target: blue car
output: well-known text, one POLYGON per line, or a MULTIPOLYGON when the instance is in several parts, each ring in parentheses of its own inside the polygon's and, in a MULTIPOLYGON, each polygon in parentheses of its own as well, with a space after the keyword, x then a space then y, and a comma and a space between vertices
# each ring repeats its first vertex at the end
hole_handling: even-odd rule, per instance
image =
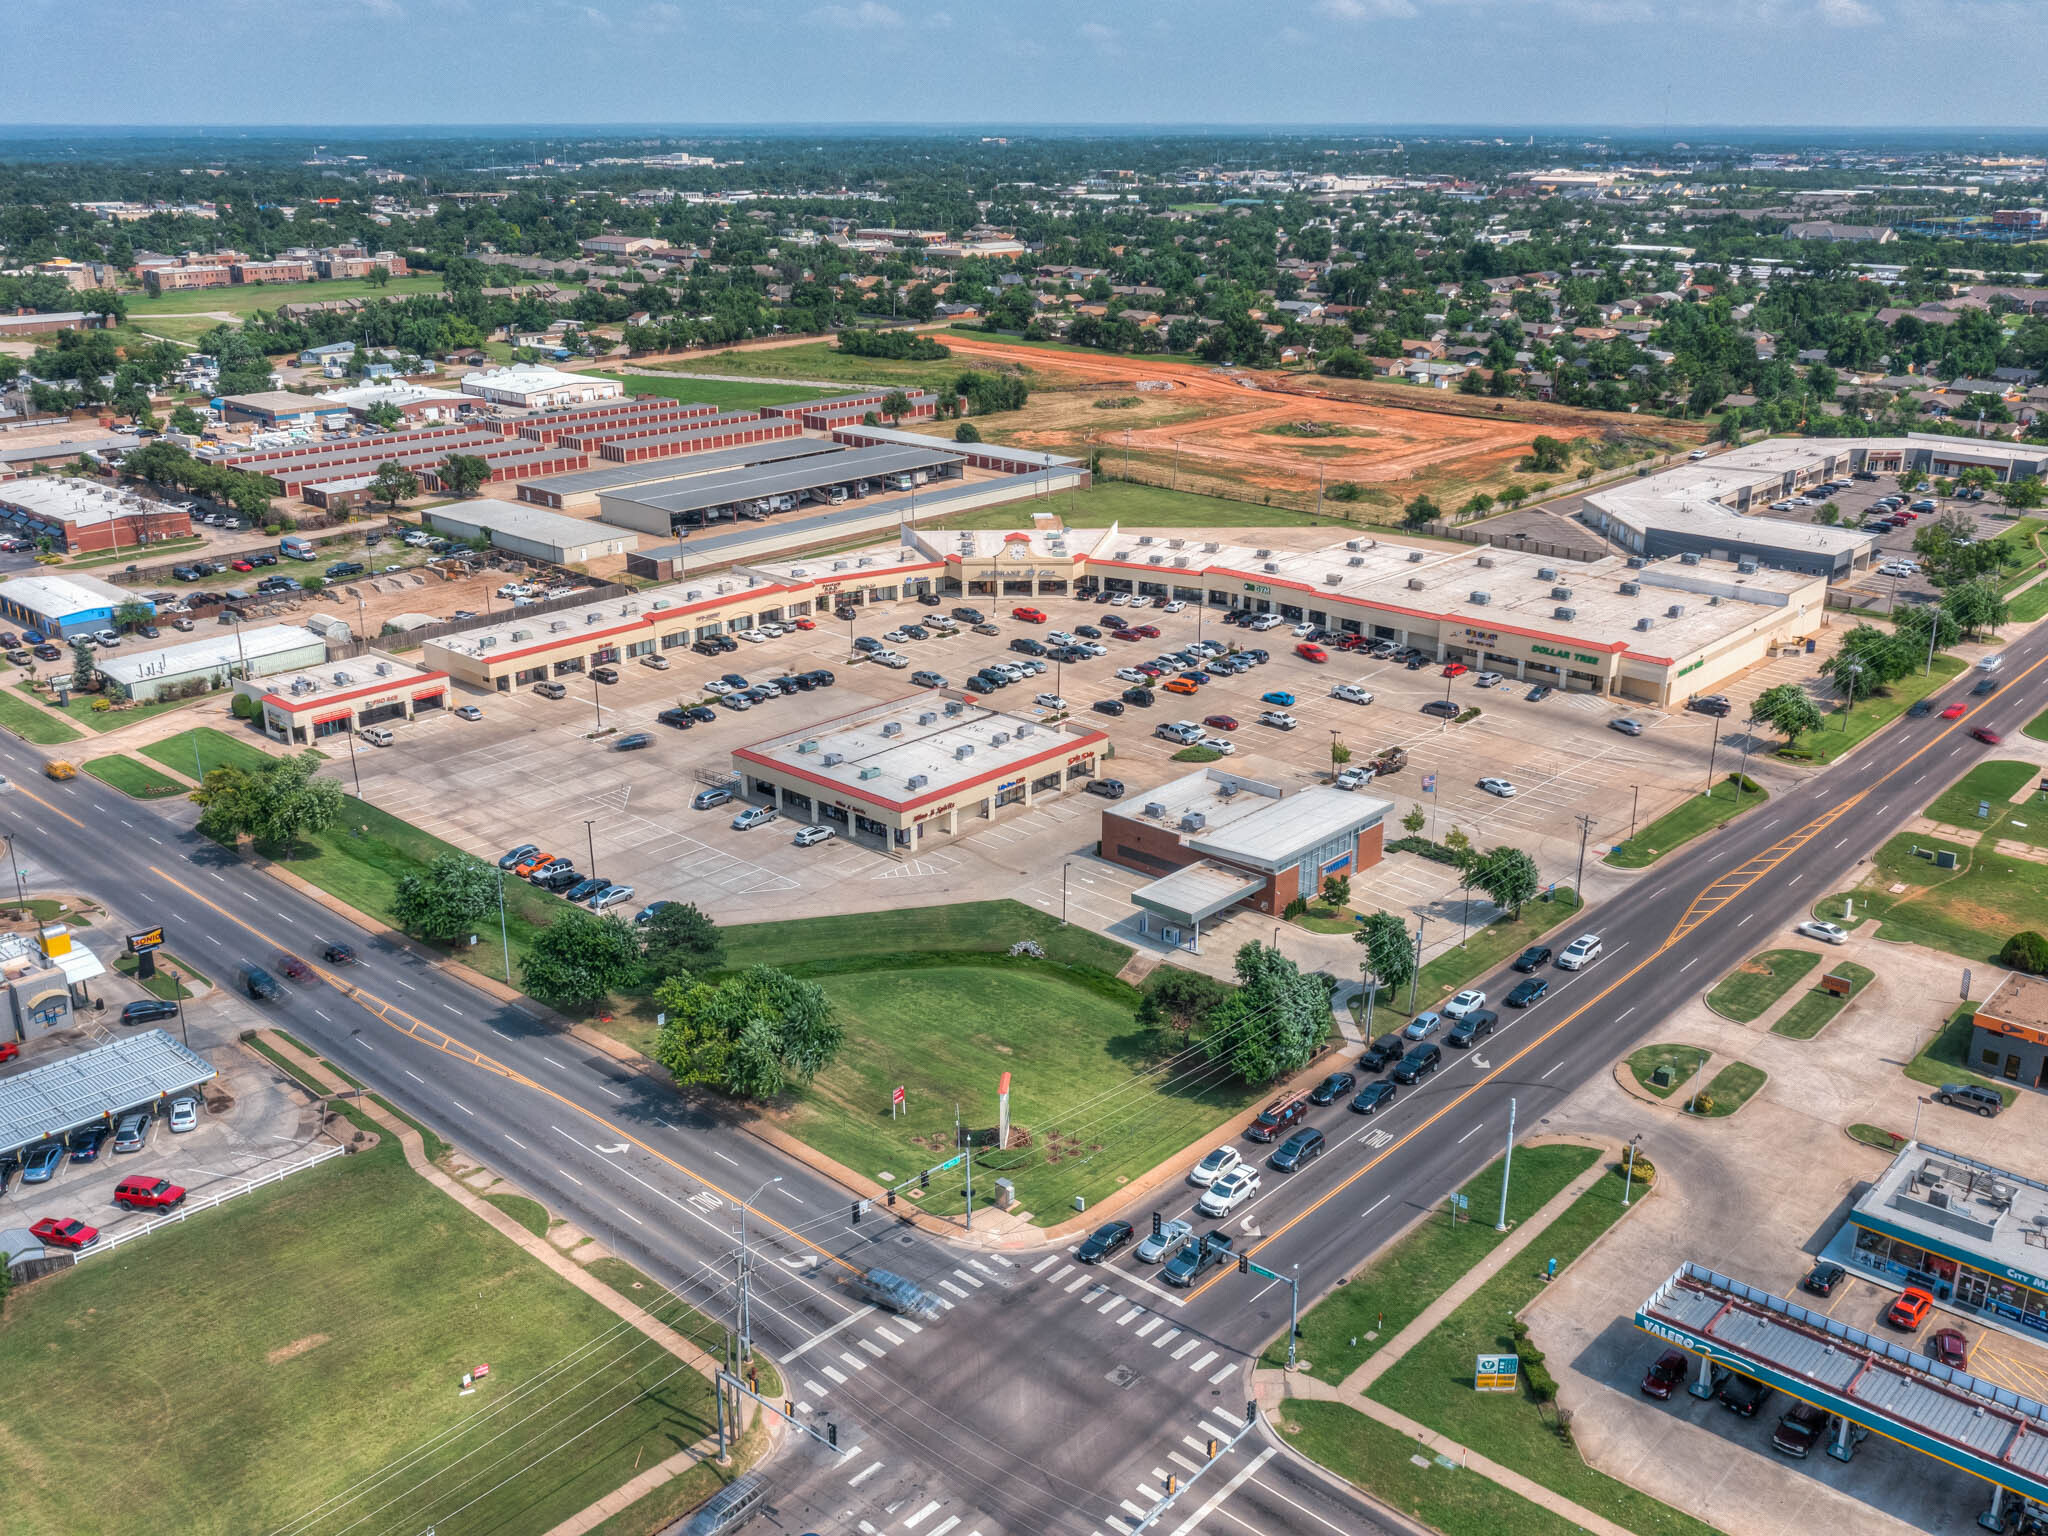
POLYGON ((1542 978, 1532 977, 1518 984, 1510 991, 1505 1000, 1508 1007, 1526 1008, 1541 1000, 1549 992, 1549 983, 1542 978))
POLYGON ((1412 1041, 1419 1041, 1426 1038, 1437 1030, 1441 1023, 1441 1014, 1432 1010, 1417 1015, 1403 1031, 1404 1037, 1412 1041))
POLYGON ((31 630, 25 630, 22 635, 23 644, 30 646, 47 643, 46 637, 42 632, 31 630))
POLYGON ((1196 669, 1181 672, 1177 676, 1186 681, 1197 684, 1205 684, 1213 680, 1208 672, 1196 669))
POLYGON ((57 1142, 47 1142, 33 1149, 26 1158, 22 1178, 23 1184, 49 1182, 64 1158, 64 1146, 57 1142))
POLYGON ((1296 697, 1293 693, 1282 690, 1272 690, 1261 695, 1261 701, 1282 707, 1292 707, 1296 702, 1296 697))

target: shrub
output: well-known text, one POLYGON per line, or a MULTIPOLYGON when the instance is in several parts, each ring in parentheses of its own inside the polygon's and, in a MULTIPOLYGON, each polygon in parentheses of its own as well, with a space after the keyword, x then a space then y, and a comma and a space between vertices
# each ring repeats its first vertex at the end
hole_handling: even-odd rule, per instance
POLYGON ((230 713, 235 719, 247 720, 255 717, 256 709, 255 702, 246 695, 236 694, 230 702, 230 713))
POLYGON ((1308 905, 1306 899, 1298 896, 1288 902, 1283 910, 1283 918, 1291 920, 1302 915, 1307 911, 1308 905))
POLYGON ((1358 482, 1342 480, 1328 486, 1325 493, 1328 499, 1345 502, 1354 502, 1366 499, 1367 493, 1366 488, 1358 482))
POLYGON ((1736 787, 1741 794, 1762 793, 1762 786, 1751 777, 1740 773, 1732 773, 1726 776, 1725 782, 1736 787))
POLYGON ((972 423, 963 421, 955 428, 954 437, 955 442, 972 444, 982 442, 982 437, 979 431, 972 423))
POLYGON ((2010 969, 2037 975, 2048 974, 2048 938, 2033 930, 2024 930, 2013 934, 2005 943, 1997 955, 1998 963, 2010 969))
POLYGON ((1545 1404, 1555 1400, 1558 1385, 1545 1366, 1523 1357, 1522 1372, 1530 1399, 1537 1404, 1545 1404))

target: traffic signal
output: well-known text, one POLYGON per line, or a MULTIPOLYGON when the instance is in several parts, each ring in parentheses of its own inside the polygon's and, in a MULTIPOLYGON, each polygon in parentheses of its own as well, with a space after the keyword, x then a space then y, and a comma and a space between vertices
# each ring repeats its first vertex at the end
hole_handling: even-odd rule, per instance
POLYGON ((895 1207, 897 1198, 896 1190, 892 1187, 886 1193, 886 1201, 888 1208, 892 1209, 895 1207))
POLYGON ((929 1185, 930 1169, 920 1171, 918 1176, 920 1189, 925 1190, 929 1190, 929 1185))
POLYGON ((1158 1238, 1162 1232, 1162 1216, 1156 1209, 1151 1215, 1151 1233, 1154 1238, 1158 1238))
POLYGON ((857 1226, 861 1219, 862 1208, 860 1201, 856 1200, 851 1203, 850 1219, 852 1224, 857 1226))
POLYGON ((1257 1411, 1255 1400, 1248 1400, 1246 1404, 1245 1421, 1247 1425, 1255 1423, 1257 1411))
POLYGON ((795 1405, 794 1400, 785 1399, 783 1409, 785 1418, 793 1421, 795 1416, 795 1405))
POLYGON ((1213 1460, 1218 1453, 1218 1443, 1216 1439, 1211 1438, 1207 1441, 1206 1450, 1207 1459, 1213 1460))
POLYGON ((1250 1269, 1250 1259, 1248 1253, 1242 1253, 1238 1255, 1237 1269, 1242 1274, 1248 1274, 1250 1269))
POLYGON ((1178 1481, 1177 1476, 1173 1474, 1169 1474, 1167 1480, 1166 1493, 1170 1498, 1177 1493, 1177 1485, 1178 1481))
POLYGON ((838 1437, 836 1424, 828 1423, 827 1427, 828 1445, 836 1450, 838 1437))

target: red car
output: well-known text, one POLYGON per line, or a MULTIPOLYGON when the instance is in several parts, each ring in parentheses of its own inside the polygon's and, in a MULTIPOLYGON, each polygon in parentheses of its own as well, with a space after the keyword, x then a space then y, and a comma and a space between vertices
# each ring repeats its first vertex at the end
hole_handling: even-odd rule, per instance
POLYGON ((1686 1379, 1690 1366, 1689 1357, 1683 1351, 1667 1350, 1652 1366, 1642 1381, 1640 1389, 1645 1395, 1661 1401, 1669 1399, 1673 1393, 1686 1379))
POLYGON ((1934 1303, 1931 1293, 1919 1287, 1908 1287, 1886 1311, 1885 1320, 1893 1326, 1910 1331, 1919 1327, 1926 1319, 1934 1303))
POLYGON ((75 1219, 45 1218, 34 1223, 30 1229, 32 1235, 40 1242, 48 1245, 78 1249, 89 1246, 97 1241, 100 1235, 98 1230, 75 1219))
POLYGON ((20 1052, 19 1042, 14 1041, 0 1041, 0 1063, 12 1060, 19 1056, 20 1052))
POLYGON ((1295 647, 1296 654, 1313 663, 1325 663, 1328 659, 1328 653, 1319 645, 1308 642, 1302 642, 1295 647))
POLYGON ((1341 651, 1354 651, 1370 644, 1362 634, 1349 633, 1342 636, 1335 643, 1337 649, 1341 651))
POLYGON ((1151 638, 1160 638, 1161 632, 1157 626, 1149 624, 1134 627, 1130 632, 1134 637, 1151 638))
POLYGON ((1470 669, 1463 663, 1452 662, 1444 666, 1441 675, 1447 678, 1454 678, 1466 674, 1470 669))
POLYGON ((1236 718, 1223 714, 1215 714, 1205 718, 1203 724, 1206 728, 1225 731, 1236 731, 1239 723, 1236 718))
POLYGON ((801 631, 810 631, 816 628, 815 622, 809 618, 799 617, 790 621, 793 627, 801 631))
POLYGON ((2002 740, 2001 733, 1987 726, 1979 726, 1974 728, 1970 734, 1978 741, 1987 744, 1999 744, 2002 740))
POLYGON ((138 1175, 123 1179, 117 1186, 113 1197, 116 1204, 132 1209, 163 1209, 174 1208, 183 1202, 187 1195, 186 1189, 160 1178, 138 1175))
POLYGON ((1038 624, 1048 623, 1047 615, 1042 611, 1033 607, 1018 607, 1012 610, 1011 618, 1021 621, 1038 624))
POLYGON ((1125 628, 1110 631, 1111 637, 1122 641, 1134 641, 1145 638, 1142 633, 1134 629, 1125 628))
POLYGON ((1967 1340, 1959 1330, 1943 1329, 1930 1335, 1926 1341, 1927 1352, 1946 1366, 1965 1372, 1968 1368, 1967 1340))
POLYGON ((1967 706, 1961 703, 1956 703, 1948 706, 1940 712, 1940 718, 1947 720, 1952 720, 1960 718, 1965 714, 1967 706))
POLYGON ((254 567, 253 563, 245 559, 238 558, 231 562, 231 568, 238 572, 246 572, 253 571, 254 567))

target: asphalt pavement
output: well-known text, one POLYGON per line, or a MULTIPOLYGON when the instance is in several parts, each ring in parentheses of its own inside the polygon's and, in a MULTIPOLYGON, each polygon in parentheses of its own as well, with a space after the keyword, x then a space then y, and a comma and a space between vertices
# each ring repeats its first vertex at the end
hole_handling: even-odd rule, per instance
MULTIPOLYGON (((348 941, 361 957, 269 1005, 277 1023, 715 1317, 732 1317, 740 1204, 748 1203, 755 1341, 782 1366, 801 1423, 838 1433, 836 1454, 800 1439, 771 1468, 777 1506, 764 1529, 963 1536, 1129 1530, 1165 1486, 1203 1466, 1206 1443, 1243 1422, 1251 1357, 1287 1325, 1287 1288, 1225 1268, 1176 1293, 1134 1260, 1079 1267, 1065 1248, 993 1250, 937 1240, 876 1210, 854 1224, 851 1193, 746 1135, 726 1113, 588 1048, 526 1008, 497 1001, 385 935, 363 930, 196 833, 189 804, 141 805, 87 777, 52 784, 32 748, 0 736, 6 822, 38 883, 83 891, 141 927, 164 923, 175 946, 228 986, 241 966, 348 941), (944 1301, 944 1316, 920 1327, 863 1305, 843 1289, 846 1275, 873 1264, 909 1275, 944 1301)), ((1838 766, 1643 873, 1624 900, 1588 910, 1579 928, 1602 935, 1604 955, 1528 1011, 1502 1011, 1503 1029, 1365 1123, 1338 1105, 1316 1112, 1332 1150, 1298 1175, 1266 1172, 1259 1196, 1223 1223, 1263 1266, 1298 1279, 1304 1307, 1499 1153, 1513 1100, 1517 1135, 1534 1134, 1561 1098, 1647 1035, 1687 994, 1735 964, 1764 935, 1851 880, 1858 860, 1990 749, 1967 734, 1978 723, 2015 731, 2047 702, 2048 629, 2008 647, 2000 691, 1959 720, 1905 719, 1838 766)), ((1255 1430, 1151 1528, 1185 1536, 1220 1492, 1233 1519, 1269 1531, 1402 1531, 1410 1527, 1304 1469, 1255 1430)), ((1499 998, 1512 979, 1499 974, 1478 982, 1499 998)))

